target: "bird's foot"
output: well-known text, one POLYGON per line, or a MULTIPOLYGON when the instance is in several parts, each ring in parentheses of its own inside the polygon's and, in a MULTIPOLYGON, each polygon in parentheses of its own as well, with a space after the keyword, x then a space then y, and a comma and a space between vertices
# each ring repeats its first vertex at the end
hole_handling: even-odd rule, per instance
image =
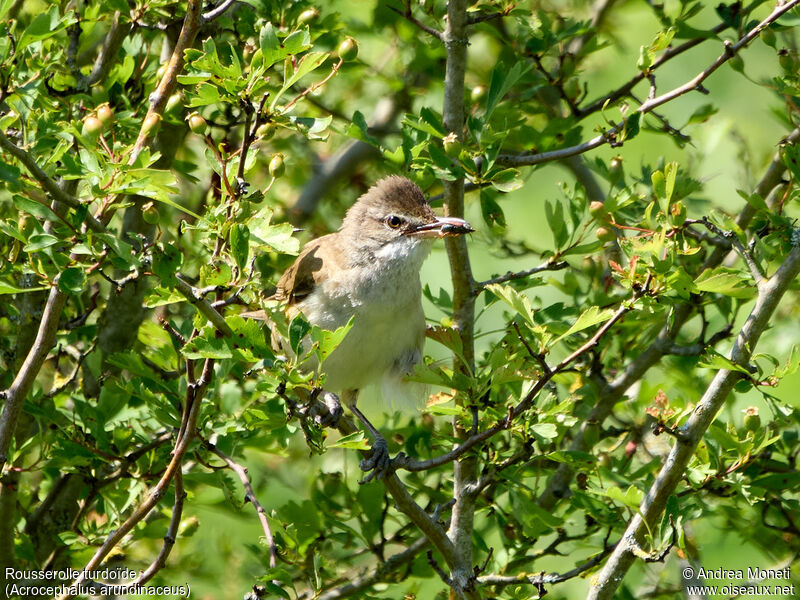
POLYGON ((375 478, 382 479, 391 472, 392 468, 392 460, 391 460, 386 439, 382 435, 377 435, 372 447, 370 456, 360 461, 359 465, 360 469, 368 474, 358 483, 365 484, 375 478))
POLYGON ((316 425, 320 427, 329 427, 336 428, 344 412, 338 396, 332 392, 322 391, 321 399, 312 403, 310 414, 313 418, 316 425))

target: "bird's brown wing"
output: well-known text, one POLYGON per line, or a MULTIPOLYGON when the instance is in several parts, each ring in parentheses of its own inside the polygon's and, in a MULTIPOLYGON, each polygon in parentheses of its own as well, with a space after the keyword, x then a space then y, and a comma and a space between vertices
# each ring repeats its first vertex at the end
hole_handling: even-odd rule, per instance
POLYGON ((336 243, 337 241, 336 234, 329 234, 308 243, 293 264, 287 269, 278 282, 276 294, 272 297, 290 306, 298 303, 311 294, 316 286, 320 284, 327 278, 329 270, 341 267, 340 253, 336 243))

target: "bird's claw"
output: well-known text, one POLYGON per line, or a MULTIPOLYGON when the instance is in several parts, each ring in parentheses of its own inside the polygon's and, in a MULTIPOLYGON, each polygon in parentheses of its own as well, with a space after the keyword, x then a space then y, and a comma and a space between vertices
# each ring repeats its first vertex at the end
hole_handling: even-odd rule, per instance
POLYGON ((365 484, 375 478, 382 479, 391 471, 392 461, 390 457, 386 440, 382 437, 377 437, 372 447, 372 451, 369 457, 360 461, 359 467, 368 474, 358 483, 365 484))
POLYGON ((336 428, 344 412, 343 408, 337 395, 330 392, 324 391, 321 396, 321 402, 317 402, 312 409, 312 412, 315 424, 320 427, 329 427, 336 428))

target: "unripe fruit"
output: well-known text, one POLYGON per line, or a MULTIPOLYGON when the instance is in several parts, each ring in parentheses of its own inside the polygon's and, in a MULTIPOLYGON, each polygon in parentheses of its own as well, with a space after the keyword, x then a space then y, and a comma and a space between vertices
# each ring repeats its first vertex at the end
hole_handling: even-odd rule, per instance
POLYGON ((164 110, 165 115, 174 119, 179 118, 182 112, 185 100, 183 92, 176 92, 170 96, 164 110))
POLYGON ((355 39, 348 37, 338 45, 337 53, 342 60, 347 62, 356 59, 358 52, 358 45, 355 39))
POLYGON ((103 103, 98 107, 96 111, 97 117, 103 124, 106 128, 110 127, 113 121, 114 113, 109 104, 107 103, 103 103))
POLYGON ((156 77, 159 82, 162 80, 166 73, 168 67, 168 63, 163 63, 158 69, 156 73, 156 77))
POLYGON ((619 181, 623 174, 623 160, 621 156, 615 156, 610 160, 609 165, 609 176, 612 184, 619 181))
POLYGON ((486 88, 482 85, 478 85, 471 89, 470 98, 473 103, 478 103, 484 99, 487 92, 486 88))
POLYGON ((275 178, 279 178, 283 175, 285 171, 284 158, 282 154, 274 154, 271 159, 268 168, 270 175, 275 178))
POLYGON ((315 21, 319 18, 320 12, 315 8, 309 8, 300 13, 298 17, 298 24, 303 25, 308 24, 315 21))
POLYGON ((256 136, 264 140, 268 140, 274 135, 277 128, 274 123, 263 123, 256 131, 256 136))
POLYGON ((761 420, 758 412, 758 408, 754 407, 749 407, 743 411, 745 412, 744 420, 744 426, 745 430, 752 432, 756 431, 760 428, 761 424, 761 420))
POLYGON ((158 223, 159 218, 159 214, 157 209, 152 201, 147 203, 142 206, 142 215, 145 222, 149 224, 154 225, 158 223))
POLYGON ((102 121, 92 114, 84 118, 83 123, 82 134, 96 140, 105 129, 105 126, 102 121))
POLYGON ((607 211, 605 206, 603 202, 599 201, 592 201, 589 206, 589 212, 592 217, 596 219, 604 219, 607 215, 607 211))
POLYGON ((196 134, 205 136, 208 132, 208 125, 205 119, 197 112, 193 112, 188 118, 188 124, 191 131, 196 134))
POLYGON ((605 227, 599 227, 596 232, 597 238, 604 243, 614 241, 617 237, 615 232, 611 228, 605 227))
POLYGON ((145 119, 142 126, 141 131, 145 136, 150 136, 156 131, 160 124, 162 116, 156 113, 150 113, 145 119))
POLYGON ((443 138, 443 147, 446 155, 451 158, 457 158, 460 154, 462 146, 455 133, 451 133, 443 138))
POLYGON ((729 60, 730 65, 735 71, 739 72, 743 72, 744 68, 744 62, 739 54, 734 54, 729 60))

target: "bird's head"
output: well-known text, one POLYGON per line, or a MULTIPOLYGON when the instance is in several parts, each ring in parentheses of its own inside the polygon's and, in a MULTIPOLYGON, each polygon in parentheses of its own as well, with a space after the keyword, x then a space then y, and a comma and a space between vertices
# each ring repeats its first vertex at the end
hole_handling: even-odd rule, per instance
POLYGON ((465 220, 453 217, 437 217, 434 213, 420 188, 410 180, 399 176, 390 176, 380 180, 363 195, 349 210, 343 222, 341 230, 349 240, 353 240, 362 252, 374 256, 387 256, 400 257, 410 254, 426 253, 433 239, 463 234, 474 231, 465 220))

